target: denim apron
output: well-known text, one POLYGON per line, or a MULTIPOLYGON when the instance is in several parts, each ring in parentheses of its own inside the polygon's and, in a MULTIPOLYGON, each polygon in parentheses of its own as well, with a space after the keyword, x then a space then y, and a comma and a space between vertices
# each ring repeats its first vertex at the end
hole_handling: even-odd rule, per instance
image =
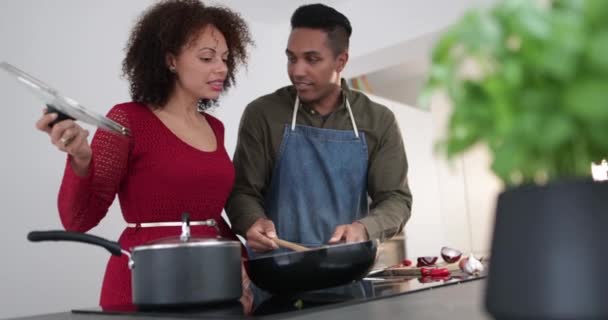
POLYGON ((296 120, 300 97, 296 97, 291 125, 286 125, 269 189, 265 198, 265 212, 275 225, 278 237, 286 240, 311 246, 317 246, 327 243, 338 225, 349 224, 367 215, 368 211, 367 188, 368 150, 364 133, 358 131, 348 99, 344 96, 345 103, 352 123, 353 130, 335 130, 296 125, 296 120))

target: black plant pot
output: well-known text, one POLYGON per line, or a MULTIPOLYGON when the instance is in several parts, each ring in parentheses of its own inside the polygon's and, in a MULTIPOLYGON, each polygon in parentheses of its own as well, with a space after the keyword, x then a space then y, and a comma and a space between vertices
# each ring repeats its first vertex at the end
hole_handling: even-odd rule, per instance
POLYGON ((503 192, 498 199, 486 296, 486 309, 496 319, 608 319, 608 231, 608 184, 584 180, 556 182, 543 186, 522 186, 503 192))

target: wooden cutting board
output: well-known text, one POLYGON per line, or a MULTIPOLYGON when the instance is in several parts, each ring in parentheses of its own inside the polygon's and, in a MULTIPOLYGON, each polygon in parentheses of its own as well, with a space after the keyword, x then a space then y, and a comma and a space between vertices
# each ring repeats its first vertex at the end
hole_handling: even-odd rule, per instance
POLYGON ((382 272, 383 275, 392 276, 421 276, 423 269, 429 270, 430 269, 446 269, 450 272, 460 271, 460 268, 457 262, 452 264, 439 264, 435 266, 427 267, 415 267, 409 266, 411 267, 397 266, 388 268, 382 272))

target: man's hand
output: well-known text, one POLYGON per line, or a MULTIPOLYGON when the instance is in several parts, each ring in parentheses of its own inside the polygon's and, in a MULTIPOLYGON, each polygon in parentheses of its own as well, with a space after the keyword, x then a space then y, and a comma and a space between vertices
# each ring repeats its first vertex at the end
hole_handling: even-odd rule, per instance
POLYGON ((248 230, 246 233, 247 242, 254 252, 265 252, 273 250, 278 249, 278 245, 271 239, 277 238, 276 231, 274 224, 271 220, 264 218, 259 218, 248 230))
POLYGON ((358 222, 353 222, 355 223, 345 225, 341 225, 337 226, 329 242, 330 244, 337 243, 343 240, 347 243, 365 241, 369 239, 367 231, 362 223, 358 222))

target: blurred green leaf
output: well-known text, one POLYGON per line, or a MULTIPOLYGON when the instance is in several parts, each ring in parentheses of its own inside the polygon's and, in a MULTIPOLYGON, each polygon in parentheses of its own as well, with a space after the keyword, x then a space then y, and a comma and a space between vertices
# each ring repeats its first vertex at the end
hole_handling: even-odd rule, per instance
POLYGON ((458 43, 462 44, 466 48, 468 53, 479 52, 491 52, 497 48, 500 44, 501 38, 501 29, 499 24, 493 19, 485 15, 478 11, 473 11, 465 16, 462 23, 454 30, 458 33, 454 36, 458 37, 458 43))
POLYGON ((576 132, 575 129, 575 124, 572 119, 563 114, 558 113, 554 113, 543 119, 543 123, 540 128, 538 144, 538 148, 542 151, 550 153, 571 141, 576 132))
POLYGON ((580 121, 587 123, 593 123, 597 121, 608 122, 608 79, 599 79, 595 78, 586 80, 571 84, 571 86, 565 89, 564 98, 565 106, 567 112, 575 117, 580 121))
POLYGON ((501 179, 509 184, 513 175, 517 174, 517 168, 521 166, 525 162, 524 153, 522 153, 518 146, 510 143, 505 143, 495 150, 494 159, 493 158, 492 169, 501 179))
POLYGON ((429 97, 433 90, 444 88, 455 108, 449 120, 447 137, 438 144, 448 157, 453 157, 480 143, 486 143, 493 154, 492 170, 507 184, 533 182, 540 174, 554 180, 563 177, 591 175, 589 161, 608 157, 608 27, 608 0, 553 0, 548 7, 541 6, 538 1, 524 0, 505 0, 499 2, 488 11, 470 11, 443 35, 433 50, 432 65, 424 96, 429 97), (463 72, 463 65, 472 62, 476 70, 463 72))
POLYGON ((586 18, 588 25, 593 28, 600 26, 606 26, 606 22, 608 9, 608 1, 604 0, 584 0, 584 15, 586 18))
POLYGON ((599 32, 595 35, 589 40, 589 47, 586 55, 589 62, 589 67, 608 74, 608 28, 599 32))

